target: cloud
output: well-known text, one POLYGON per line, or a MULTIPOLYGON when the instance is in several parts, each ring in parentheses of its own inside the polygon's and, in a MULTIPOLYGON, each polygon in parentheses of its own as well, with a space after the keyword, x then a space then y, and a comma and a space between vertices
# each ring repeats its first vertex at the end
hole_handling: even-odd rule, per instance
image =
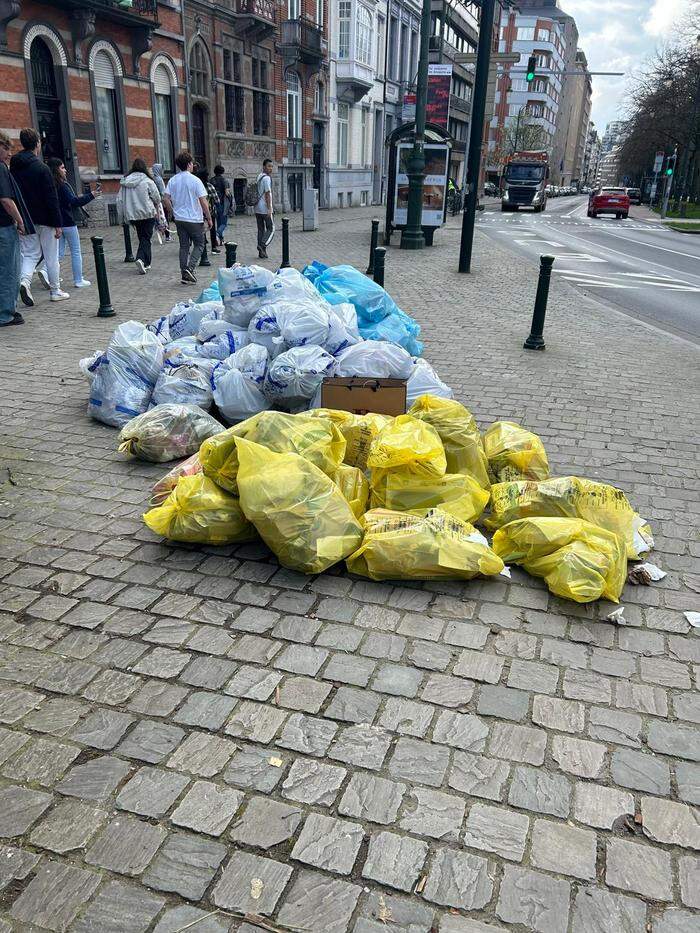
POLYGON ((649 12, 648 18, 643 23, 644 31, 651 36, 661 38, 666 36, 689 8, 689 0, 654 0, 649 12))

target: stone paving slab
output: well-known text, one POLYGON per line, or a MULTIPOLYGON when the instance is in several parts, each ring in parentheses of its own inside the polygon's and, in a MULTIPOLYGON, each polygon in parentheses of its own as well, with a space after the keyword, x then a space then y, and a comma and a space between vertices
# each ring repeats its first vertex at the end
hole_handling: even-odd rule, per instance
MULTIPOLYGON (((551 596, 541 582, 515 569, 511 580, 382 585, 349 577, 339 568, 313 579, 280 568, 263 546, 191 548, 159 542, 140 522, 150 486, 166 468, 119 457, 115 431, 86 418, 87 387, 76 361, 104 345, 115 324, 131 317, 147 321, 196 291, 179 285, 174 246, 156 247, 150 278, 123 264, 120 230, 104 230, 115 319, 97 320, 94 286, 55 307, 41 291, 24 327, 3 330, 0 345, 3 391, 0 428, 0 931, 182 931, 253 933, 255 914, 279 930, 343 933, 499 933, 507 929, 548 933, 686 933, 700 929, 700 636, 682 613, 698 609, 697 350, 552 282, 544 355, 523 352, 535 288, 532 270, 477 234, 473 276, 456 274, 458 226, 452 218, 433 249, 417 256, 390 249, 385 280, 394 298, 423 325, 427 356, 484 428, 495 418, 515 419, 543 436, 554 475, 580 474, 618 484, 652 525, 666 579, 651 587, 625 587, 625 628, 604 621, 611 604, 576 605, 551 596)), ((323 213, 319 232, 303 234, 292 217, 291 255, 295 265, 314 258, 366 267, 371 210, 323 213)), ((230 231, 244 261, 254 256, 254 226, 237 218, 230 231)), ((95 280, 85 232, 86 276, 95 280)))

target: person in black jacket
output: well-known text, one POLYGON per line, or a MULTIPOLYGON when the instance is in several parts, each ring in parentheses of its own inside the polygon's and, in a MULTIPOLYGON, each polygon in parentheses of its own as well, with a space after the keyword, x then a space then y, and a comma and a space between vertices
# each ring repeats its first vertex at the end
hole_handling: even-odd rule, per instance
POLYGON ((33 235, 20 236, 21 266, 20 297, 25 305, 33 307, 34 301, 31 291, 32 277, 43 253, 52 301, 61 301, 69 298, 68 294, 60 289, 58 252, 60 239, 62 235, 62 222, 58 194, 51 171, 38 157, 40 150, 39 135, 30 127, 20 131, 22 150, 11 157, 10 170, 21 192, 36 231, 33 235))
MULTIPOLYGON (((91 282, 83 278, 81 248, 80 239, 73 212, 74 208, 80 208, 94 200, 96 195, 91 190, 79 197, 75 193, 72 187, 67 181, 67 175, 65 166, 61 159, 54 157, 47 159, 47 164, 53 175, 58 194, 62 225, 62 236, 59 242, 59 264, 63 259, 67 246, 70 250, 72 270, 75 287, 80 288, 90 286, 91 282)), ((43 263, 36 270, 45 287, 49 287, 48 276, 43 263)), ((101 191, 101 187, 99 183, 95 188, 98 195, 101 191)))

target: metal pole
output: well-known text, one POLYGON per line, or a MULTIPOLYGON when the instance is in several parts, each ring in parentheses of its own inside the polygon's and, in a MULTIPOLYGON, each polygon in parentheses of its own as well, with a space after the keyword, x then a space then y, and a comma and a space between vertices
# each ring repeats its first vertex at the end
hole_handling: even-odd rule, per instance
POLYGON ((237 243, 229 242, 225 242, 226 266, 227 268, 231 268, 237 261, 236 257, 237 253, 237 243))
POLYGON ((385 259, 386 255, 386 247, 376 247, 374 255, 374 282, 384 288, 385 259))
MULTIPOLYGON (((674 175, 667 175, 665 177, 666 184, 665 184, 663 200, 660 216, 665 219, 667 213, 670 194, 674 175)), ((675 146, 673 154, 673 171, 675 174, 677 161, 677 146, 675 146)))
POLYGON ((130 226, 127 222, 123 224, 123 232, 125 251, 124 263, 131 263, 135 262, 135 258, 133 254, 130 233, 130 226))
POLYGON ((431 27, 431 0, 423 0, 420 36, 420 52, 417 79, 416 102, 416 114, 413 150, 408 161, 408 173, 409 185, 407 219, 406 225, 402 231, 400 248, 415 250, 425 248, 424 236, 421 227, 425 157, 424 144, 426 116, 429 53, 429 43, 431 27))
POLYGON ((522 346, 527 349, 538 350, 545 350, 545 343, 543 333, 552 267, 555 258, 550 255, 541 255, 540 260, 540 267, 534 308, 530 334, 522 346))
POLYGON ((495 0, 482 0, 478 48, 470 130, 468 157, 467 195, 463 218, 459 260, 459 272, 470 272, 482 150, 485 108, 493 28, 495 0))
POLYGON ((110 317, 115 316, 115 312, 111 304, 111 302, 105 260, 103 242, 103 238, 98 236, 93 236, 91 239, 93 249, 97 280, 100 305, 96 317, 110 317))
POLYGON ((280 268, 290 268, 289 253, 289 217, 282 217, 282 260, 280 268))
POLYGON ((378 242, 378 235, 379 219, 375 218, 371 222, 371 239, 369 259, 369 263, 366 272, 367 276, 374 273, 374 268, 375 252, 378 242))

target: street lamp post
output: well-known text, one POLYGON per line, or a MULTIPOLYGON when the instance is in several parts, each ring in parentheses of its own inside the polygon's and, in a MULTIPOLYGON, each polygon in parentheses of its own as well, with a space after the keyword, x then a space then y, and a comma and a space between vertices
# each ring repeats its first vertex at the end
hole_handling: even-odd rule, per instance
POLYGON ((415 128, 413 149, 407 165, 409 183, 407 221, 401 235, 400 248, 405 249, 416 250, 425 248, 425 241, 421 226, 425 161, 425 152, 424 148, 426 117, 429 47, 431 20, 431 0, 423 0, 420 37, 420 50, 417 81, 415 128))

